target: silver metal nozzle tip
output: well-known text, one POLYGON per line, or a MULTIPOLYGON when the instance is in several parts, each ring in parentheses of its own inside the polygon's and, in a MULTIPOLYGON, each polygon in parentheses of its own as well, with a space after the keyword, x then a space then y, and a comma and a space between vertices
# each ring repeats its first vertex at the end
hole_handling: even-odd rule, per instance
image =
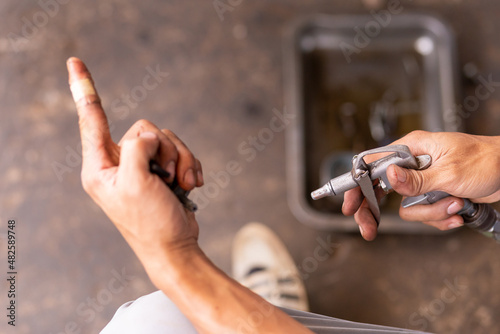
POLYGON ((317 200, 326 197, 335 195, 332 190, 328 183, 324 185, 324 186, 312 192, 311 195, 312 199, 317 200))

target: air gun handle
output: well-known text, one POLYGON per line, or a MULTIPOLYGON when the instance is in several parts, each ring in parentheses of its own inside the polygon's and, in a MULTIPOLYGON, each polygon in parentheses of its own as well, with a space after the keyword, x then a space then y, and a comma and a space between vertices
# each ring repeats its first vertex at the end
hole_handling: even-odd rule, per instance
MULTIPOLYGON (((500 213, 497 211, 490 205, 482 203, 474 203, 467 199, 464 199, 464 208, 457 213, 462 216, 464 220, 464 225, 469 227, 479 232, 500 242, 500 213)), ((405 198, 401 204, 404 208, 419 204, 432 204, 446 197, 451 196, 448 193, 440 191, 434 191, 418 196, 405 198)))
POLYGON ((464 225, 469 227, 489 237, 491 237, 500 242, 500 213, 497 211, 490 205, 482 203, 473 203, 468 200, 464 200, 469 203, 470 203, 473 208, 468 212, 463 212, 466 208, 464 205, 464 209, 459 212, 462 216, 464 220, 464 225))

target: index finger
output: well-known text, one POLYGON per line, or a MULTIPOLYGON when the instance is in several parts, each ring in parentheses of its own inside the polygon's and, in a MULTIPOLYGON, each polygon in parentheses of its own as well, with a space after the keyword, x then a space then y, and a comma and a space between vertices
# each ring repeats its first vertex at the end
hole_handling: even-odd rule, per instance
POLYGON ((79 119, 79 123, 83 152, 83 168, 91 167, 101 169, 115 165, 112 158, 114 144, 110 135, 108 122, 97 93, 90 73, 84 63, 78 58, 72 57, 67 60, 67 67, 69 74, 69 85, 77 108, 79 119))

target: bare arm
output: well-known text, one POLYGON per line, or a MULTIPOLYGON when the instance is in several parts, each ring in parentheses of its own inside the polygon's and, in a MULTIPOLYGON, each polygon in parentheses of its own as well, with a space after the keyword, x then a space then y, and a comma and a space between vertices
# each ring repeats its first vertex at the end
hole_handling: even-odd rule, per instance
POLYGON ((68 62, 69 82, 77 106, 83 150, 82 182, 86 191, 110 218, 138 257, 154 284, 167 295, 190 320, 200 333, 234 333, 240 331, 251 333, 312 333, 274 306, 231 279, 211 263, 198 246, 198 226, 194 214, 185 210, 175 196, 159 177, 149 172, 149 161, 154 158, 172 175, 171 180, 176 174, 180 185, 187 190, 202 186, 203 180, 201 164, 176 135, 167 130, 161 130, 148 121, 140 121, 133 125, 118 144, 112 141, 107 120, 89 72, 83 63, 77 58, 70 58, 68 62))
POLYGON ((161 289, 193 323, 200 333, 312 333, 282 311, 228 277, 211 263, 209 259, 197 248, 188 251, 181 251, 178 256, 171 253, 165 256, 165 260, 157 260, 156 264, 151 263, 145 264, 149 275, 157 287, 161 289), (161 270, 156 265, 169 270, 161 270))

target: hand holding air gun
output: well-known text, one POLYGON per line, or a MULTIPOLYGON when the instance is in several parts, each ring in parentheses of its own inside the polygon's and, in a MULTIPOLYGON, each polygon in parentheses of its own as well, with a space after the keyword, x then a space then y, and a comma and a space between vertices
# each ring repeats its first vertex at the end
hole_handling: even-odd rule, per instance
MULTIPOLYGON (((387 178, 394 191, 404 196, 417 196, 433 191, 444 191, 451 195, 433 204, 427 205, 417 205, 406 208, 400 207, 400 215, 404 220, 413 221, 419 221, 442 230, 446 230, 462 226, 464 222, 462 216, 456 214, 463 209, 464 203, 463 198, 467 198, 476 203, 492 203, 500 200, 500 137, 477 136, 459 133, 433 133, 421 131, 415 131, 392 144, 408 145, 412 154, 416 156, 428 154, 432 159, 432 163, 428 168, 421 170, 404 169, 394 165, 387 168, 387 178)), ((342 210, 345 215, 353 215, 360 228, 361 233, 366 240, 373 240, 377 233, 377 222, 373 216, 368 204, 362 195, 360 188, 356 188, 346 192, 344 196, 344 202, 342 210)))

